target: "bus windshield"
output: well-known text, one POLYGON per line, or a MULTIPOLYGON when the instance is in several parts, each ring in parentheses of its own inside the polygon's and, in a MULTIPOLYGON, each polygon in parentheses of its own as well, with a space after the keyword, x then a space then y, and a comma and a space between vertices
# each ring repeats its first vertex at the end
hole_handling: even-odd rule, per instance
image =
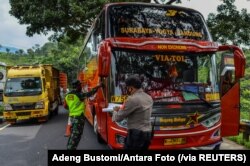
POLYGON ((142 82, 142 87, 147 93, 151 95, 155 102, 172 102, 176 103, 193 102, 202 102, 206 101, 219 100, 219 92, 216 66, 214 54, 190 54, 186 53, 180 54, 168 54, 160 52, 145 52, 117 50, 113 50, 112 55, 111 74, 113 79, 111 81, 111 102, 120 102, 119 97, 127 95, 125 84, 125 79, 131 75, 138 75, 142 82))
POLYGON ((198 12, 191 10, 184 10, 184 9, 171 6, 156 6, 129 4, 131 5, 116 5, 110 6, 108 14, 109 18, 110 32, 111 37, 136 37, 134 38, 143 37, 170 38, 186 39, 203 40, 209 41, 209 34, 207 30, 206 26, 202 17, 198 12))

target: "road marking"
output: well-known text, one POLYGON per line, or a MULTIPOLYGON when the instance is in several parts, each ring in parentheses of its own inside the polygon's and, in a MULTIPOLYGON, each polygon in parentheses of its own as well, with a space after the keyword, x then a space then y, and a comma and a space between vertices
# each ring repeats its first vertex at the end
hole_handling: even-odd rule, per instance
POLYGON ((0 131, 6 128, 12 124, 8 124, 4 126, 5 127, 0 128, 0 131))

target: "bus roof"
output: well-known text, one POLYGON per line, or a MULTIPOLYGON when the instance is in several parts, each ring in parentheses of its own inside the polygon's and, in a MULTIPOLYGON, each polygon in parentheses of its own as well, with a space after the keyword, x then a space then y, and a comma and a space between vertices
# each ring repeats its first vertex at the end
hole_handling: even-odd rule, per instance
POLYGON ((104 5, 104 8, 107 8, 111 6, 129 5, 140 5, 147 6, 162 7, 170 7, 175 9, 188 11, 200 13, 199 14, 204 18, 203 14, 200 12, 194 9, 180 6, 170 5, 159 4, 153 3, 136 2, 117 2, 115 3, 108 3, 104 5))

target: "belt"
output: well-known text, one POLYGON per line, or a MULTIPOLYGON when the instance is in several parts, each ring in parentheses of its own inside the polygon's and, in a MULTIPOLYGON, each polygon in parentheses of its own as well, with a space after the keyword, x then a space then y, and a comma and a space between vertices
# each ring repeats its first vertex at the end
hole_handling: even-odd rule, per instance
POLYGON ((69 116, 72 118, 82 118, 83 116, 83 112, 81 115, 69 116))

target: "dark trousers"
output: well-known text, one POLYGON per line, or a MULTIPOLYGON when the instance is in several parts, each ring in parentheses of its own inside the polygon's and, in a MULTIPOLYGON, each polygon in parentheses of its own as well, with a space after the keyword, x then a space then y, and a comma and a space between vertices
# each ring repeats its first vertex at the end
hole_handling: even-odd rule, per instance
POLYGON ((67 150, 76 150, 77 147, 79 143, 80 142, 84 127, 85 118, 84 116, 80 116, 78 117, 71 117, 72 126, 71 130, 71 134, 68 140, 67 146, 67 150))
POLYGON ((124 149, 127 150, 147 150, 150 144, 151 138, 151 132, 144 132, 140 130, 134 129, 130 129, 129 131, 128 129, 128 134, 125 140, 124 149))

